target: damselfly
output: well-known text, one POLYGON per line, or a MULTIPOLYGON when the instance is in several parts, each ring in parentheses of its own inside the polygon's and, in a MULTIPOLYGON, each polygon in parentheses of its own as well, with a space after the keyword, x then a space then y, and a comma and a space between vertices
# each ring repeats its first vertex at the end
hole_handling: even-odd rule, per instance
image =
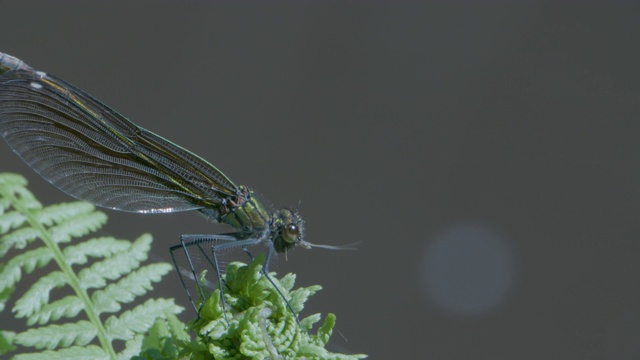
MULTIPOLYGON (((214 166, 195 154, 135 124, 97 99, 59 78, 34 69, 15 57, 0 53, 0 133, 13 150, 32 168, 48 181, 71 196, 108 209, 140 213, 167 213, 190 210, 197 210, 214 221, 234 227, 238 232, 224 234, 202 235, 181 235, 180 244, 170 248, 172 258, 177 267, 176 252, 183 251, 191 269, 186 275, 196 280, 199 296, 204 300, 205 294, 192 263, 193 251, 204 257, 216 271, 219 289, 223 292, 218 255, 219 251, 235 247, 249 253, 246 247, 262 243, 267 245, 267 254, 262 273, 280 291, 268 274, 270 262, 275 252, 285 252, 297 246, 335 248, 327 245, 315 245, 303 240, 303 221, 297 212, 287 208, 269 212, 250 188, 235 184, 214 166)), ((195 300, 185 284, 184 273, 177 269, 194 309, 198 311, 195 300)))

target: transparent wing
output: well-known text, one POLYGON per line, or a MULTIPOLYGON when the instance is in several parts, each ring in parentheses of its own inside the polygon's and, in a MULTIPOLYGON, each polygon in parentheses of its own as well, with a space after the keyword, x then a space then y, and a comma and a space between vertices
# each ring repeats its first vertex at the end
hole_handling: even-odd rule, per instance
POLYGON ((219 209, 223 200, 235 196, 238 190, 236 185, 212 165, 189 151, 155 134, 136 125, 106 105, 79 89, 53 76, 30 70, 15 70, 0 75, 0 133, 17 154, 44 178, 71 196, 104 207, 124 211, 150 213, 179 211, 206 208, 219 209))

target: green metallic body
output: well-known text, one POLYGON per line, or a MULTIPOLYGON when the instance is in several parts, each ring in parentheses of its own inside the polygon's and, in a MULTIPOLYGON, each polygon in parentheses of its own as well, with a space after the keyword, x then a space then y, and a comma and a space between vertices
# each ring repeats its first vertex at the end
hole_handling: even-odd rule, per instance
POLYGON ((243 186, 239 186, 243 193, 242 199, 244 201, 229 209, 229 212, 220 217, 220 222, 242 230, 246 232, 252 232, 266 228, 270 225, 271 219, 270 214, 260 201, 255 195, 253 191, 247 189, 243 186))
POLYGON ((234 201, 228 201, 226 204, 225 213, 217 219, 220 222, 241 230, 240 233, 243 237, 261 237, 265 236, 271 238, 275 251, 280 252, 284 252, 291 248, 295 247, 295 242, 291 239, 287 240, 284 230, 285 225, 294 223, 302 230, 303 221, 297 214, 288 209, 282 209, 274 213, 268 211, 253 191, 243 186, 239 186, 239 194, 234 201))

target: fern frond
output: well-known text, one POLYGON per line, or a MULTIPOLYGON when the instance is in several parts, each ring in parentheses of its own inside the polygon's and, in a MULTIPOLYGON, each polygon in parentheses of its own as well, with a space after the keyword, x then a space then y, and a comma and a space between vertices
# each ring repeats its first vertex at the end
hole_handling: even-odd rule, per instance
POLYGON ((125 312, 119 316, 110 316, 105 323, 105 327, 110 335, 113 339, 127 340, 132 338, 135 333, 145 333, 153 325, 159 314, 164 314, 165 312, 178 313, 181 308, 174 304, 173 299, 169 300, 165 299, 149 299, 143 304, 137 306, 133 309, 125 312))
POLYGON ((137 268, 141 262, 146 260, 148 252, 151 247, 151 235, 145 234, 134 241, 129 248, 103 260, 95 263, 88 268, 81 270, 78 274, 80 284, 84 289, 95 288, 101 288, 105 286, 108 280, 115 280, 137 268))
POLYGON ((16 318, 26 318, 27 330, 19 333, 6 331, 0 332, 0 355, 16 345, 43 351, 30 354, 17 354, 13 359, 103 359, 130 358, 141 352, 146 333, 158 321, 166 323, 174 322, 175 315, 183 310, 170 299, 151 299, 119 314, 125 304, 132 303, 152 289, 153 285, 171 270, 172 266, 166 263, 142 264, 147 259, 151 244, 151 236, 143 235, 133 242, 107 237, 95 238, 82 241, 81 238, 95 231, 105 224, 107 217, 89 204, 77 202, 43 207, 26 188, 26 179, 13 174, 0 174, 0 257, 12 256, 4 263, 0 263, 0 312, 24 276, 40 268, 47 272, 34 282, 15 302, 12 310, 16 318), (71 288, 72 294, 55 300, 52 290, 61 287, 71 288), (123 341, 124 349, 119 353, 115 352, 114 341, 123 341), (100 316, 106 313, 112 313, 106 320, 100 316))
MULTIPOLYGON (((321 318, 320 314, 315 314, 301 320, 299 326, 294 314, 288 309, 281 295, 261 272, 265 257, 261 255, 248 265, 236 262, 229 264, 224 279, 228 289, 224 294, 227 310, 222 309, 219 290, 215 290, 202 306, 199 319, 191 324, 199 337, 193 342, 180 342, 181 354, 192 358, 239 359, 327 359, 353 360, 365 358, 367 355, 347 355, 331 353, 324 348, 330 337, 335 323, 335 315, 328 314, 323 324, 314 336, 308 332, 321 318), (223 310, 227 313, 228 323, 223 315, 223 310)), ((301 311, 309 297, 322 288, 318 286, 312 286, 291 291, 296 277, 291 273, 278 280, 273 272, 270 276, 296 312, 301 311)))
POLYGON ((103 290, 97 290, 92 295, 92 300, 95 305, 96 312, 101 313, 107 312, 111 313, 121 310, 121 302, 132 302, 135 298, 145 294, 148 291, 152 289, 152 283, 160 281, 163 276, 170 272, 172 268, 169 264, 163 263, 157 263, 144 266, 132 272, 117 282, 109 285, 103 290))
POLYGON ((127 240, 119 240, 112 237, 101 237, 88 240, 78 244, 68 246, 62 251, 65 258, 70 265, 83 264, 87 263, 90 258, 108 257, 120 252, 126 251, 131 246, 131 242, 127 240))

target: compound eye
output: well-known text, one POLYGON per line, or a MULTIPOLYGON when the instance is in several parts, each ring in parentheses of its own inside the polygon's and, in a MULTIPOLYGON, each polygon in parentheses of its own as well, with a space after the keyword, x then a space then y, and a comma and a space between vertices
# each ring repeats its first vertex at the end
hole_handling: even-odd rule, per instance
POLYGON ((286 236, 286 240, 289 242, 293 242, 298 237, 299 233, 299 228, 296 224, 290 223, 284 227, 284 231, 286 236))

